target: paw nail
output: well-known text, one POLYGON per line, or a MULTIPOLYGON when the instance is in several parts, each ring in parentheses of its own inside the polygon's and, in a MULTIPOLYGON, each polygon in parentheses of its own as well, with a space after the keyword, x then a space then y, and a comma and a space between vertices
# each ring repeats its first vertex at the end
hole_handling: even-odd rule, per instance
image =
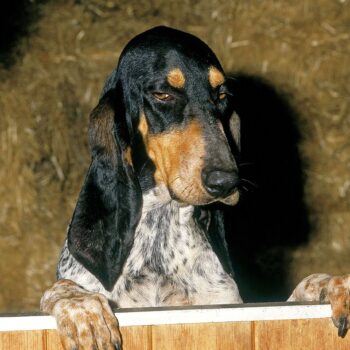
POLYGON ((341 316, 339 319, 338 336, 344 338, 347 332, 347 317, 345 316, 341 316))

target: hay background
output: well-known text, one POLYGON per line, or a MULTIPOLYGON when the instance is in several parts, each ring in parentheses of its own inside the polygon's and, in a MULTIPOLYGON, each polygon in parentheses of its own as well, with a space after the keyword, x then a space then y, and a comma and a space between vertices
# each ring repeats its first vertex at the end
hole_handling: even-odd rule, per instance
POLYGON ((225 1, 188 0, 183 2, 157 0, 101 1, 50 1, 42 6, 40 18, 30 38, 21 44, 23 54, 9 70, 0 70, 0 311, 24 311, 37 310, 40 297, 44 289, 51 285, 55 277, 55 267, 65 233, 89 160, 86 133, 89 112, 96 103, 104 80, 113 67, 123 46, 134 35, 155 25, 166 24, 194 33, 207 42, 217 54, 226 70, 263 78, 279 91, 283 92, 297 112, 297 121, 303 137, 299 147, 305 163, 305 200, 308 205, 311 228, 309 242, 288 250, 288 282, 291 286, 307 274, 318 271, 333 273, 350 273, 350 210, 349 191, 350 143, 349 139, 350 123, 350 6, 347 0, 291 1, 225 1))

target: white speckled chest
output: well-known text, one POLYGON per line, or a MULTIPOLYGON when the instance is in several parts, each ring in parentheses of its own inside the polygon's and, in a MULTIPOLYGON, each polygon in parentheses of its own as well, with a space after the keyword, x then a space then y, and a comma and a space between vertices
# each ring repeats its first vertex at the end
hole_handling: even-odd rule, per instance
POLYGON ((122 273, 111 292, 106 291, 98 280, 71 256, 66 245, 65 245, 58 268, 58 277, 71 279, 88 290, 103 293, 120 307, 136 307, 178 305, 240 303, 241 299, 235 282, 224 270, 208 242, 204 231, 193 219, 193 206, 180 206, 176 201, 154 201, 154 191, 144 198, 144 205, 141 219, 136 231, 133 246, 124 266, 122 273))

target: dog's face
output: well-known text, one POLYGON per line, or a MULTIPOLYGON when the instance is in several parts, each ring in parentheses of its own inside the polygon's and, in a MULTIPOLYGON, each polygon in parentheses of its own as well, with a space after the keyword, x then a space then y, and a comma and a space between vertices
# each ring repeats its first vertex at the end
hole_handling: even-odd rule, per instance
POLYGON ((167 189, 166 201, 170 197, 183 204, 203 205, 218 201, 233 205, 237 202, 239 195, 237 188, 239 179, 237 167, 231 149, 234 145, 239 149, 239 119, 233 111, 226 79, 219 62, 207 45, 192 35, 165 27, 157 27, 139 35, 129 42, 122 54, 118 65, 105 84, 100 101, 91 114, 89 133, 92 156, 92 161, 77 203, 68 234, 68 247, 73 256, 100 280, 106 289, 111 290, 133 245, 134 235, 141 216, 143 206, 142 193, 156 186, 167 189))
MULTIPOLYGON (((238 144, 239 125, 237 117, 232 111, 230 102, 231 94, 227 87, 224 73, 216 57, 207 45, 192 35, 167 28, 160 27, 142 34, 131 41, 123 53, 119 67, 122 80, 131 90, 126 102, 137 104, 137 119, 133 116, 135 127, 142 138, 147 156, 154 165, 153 179, 156 185, 166 185, 172 198, 181 202, 196 205, 207 204, 217 200, 230 204, 235 204, 240 196, 237 187, 239 179, 237 167, 227 139, 233 135, 238 144), (233 132, 226 132, 230 125, 233 132)), ((139 150, 131 147, 133 155, 139 150)))

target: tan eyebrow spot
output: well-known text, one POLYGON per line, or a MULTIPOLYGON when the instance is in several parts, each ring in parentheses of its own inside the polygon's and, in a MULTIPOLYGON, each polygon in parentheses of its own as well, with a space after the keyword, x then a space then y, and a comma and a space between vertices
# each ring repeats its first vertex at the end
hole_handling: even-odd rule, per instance
POLYGON ((209 69, 209 79, 210 85, 214 88, 215 88, 224 83, 225 79, 223 74, 217 68, 213 66, 210 66, 209 69))
POLYGON ((175 68, 170 71, 167 76, 167 80, 170 85, 176 88, 183 88, 185 84, 186 80, 184 75, 182 71, 178 68, 175 68))

